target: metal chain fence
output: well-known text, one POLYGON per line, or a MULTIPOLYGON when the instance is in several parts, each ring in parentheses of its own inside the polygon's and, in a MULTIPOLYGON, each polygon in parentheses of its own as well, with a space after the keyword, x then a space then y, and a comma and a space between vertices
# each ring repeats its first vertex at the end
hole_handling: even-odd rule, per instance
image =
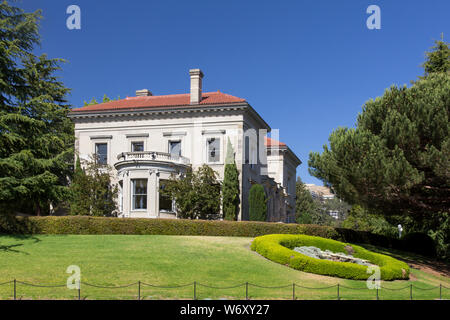
MULTIPOLYGON (((140 281, 129 284, 117 286, 103 286, 80 281, 80 285, 78 289, 78 300, 82 300, 81 291, 81 287, 84 286, 105 289, 119 289, 137 286, 137 299, 142 300, 141 296, 143 287, 149 287, 163 289, 172 289, 183 288, 192 286, 193 292, 193 299, 197 301, 198 287, 202 287, 215 290, 220 290, 233 289, 241 287, 245 287, 245 299, 249 301, 249 288, 252 287, 264 289, 278 289, 291 288, 292 292, 292 300, 297 300, 296 288, 299 288, 309 290, 320 290, 336 288, 336 299, 339 300, 343 297, 339 289, 358 290, 371 290, 367 288, 359 288, 349 287, 338 284, 322 287, 310 287, 304 286, 294 283, 282 286, 264 286, 247 282, 232 286, 221 287, 208 285, 194 281, 194 282, 181 285, 166 286, 154 285, 140 281)), ((442 290, 448 290, 450 288, 442 285, 429 288, 421 288, 411 284, 401 288, 392 288, 381 286, 375 289, 376 295, 376 300, 379 300, 379 290, 382 289, 392 291, 399 291, 409 289, 410 296, 410 300, 413 300, 413 289, 425 291, 439 289, 439 300, 442 300, 442 290)), ((13 299, 17 301, 17 285, 20 284, 26 286, 45 288, 62 288, 67 286, 67 284, 59 285, 44 285, 25 282, 14 279, 6 282, 0 283, 0 286, 11 284, 13 284, 13 299)))

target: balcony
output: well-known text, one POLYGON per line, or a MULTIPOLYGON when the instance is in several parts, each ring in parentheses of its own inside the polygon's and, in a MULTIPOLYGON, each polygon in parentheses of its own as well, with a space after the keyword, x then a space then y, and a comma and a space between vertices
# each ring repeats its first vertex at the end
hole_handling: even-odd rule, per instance
POLYGON ((189 165, 190 161, 188 158, 169 153, 154 151, 145 151, 141 152, 123 152, 118 155, 117 158, 119 161, 116 165, 120 162, 143 162, 141 163, 150 162, 154 162, 171 163, 181 165, 189 165))

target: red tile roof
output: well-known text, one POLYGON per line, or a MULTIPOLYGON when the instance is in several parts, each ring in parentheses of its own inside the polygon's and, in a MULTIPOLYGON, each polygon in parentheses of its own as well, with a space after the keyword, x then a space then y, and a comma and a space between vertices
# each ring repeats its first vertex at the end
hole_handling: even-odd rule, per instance
MULTIPOLYGON (((198 106, 198 105, 190 105, 190 94, 175 94, 173 95, 147 96, 133 97, 128 97, 125 99, 81 107, 81 108, 72 109, 72 112, 97 111, 108 111, 122 109, 129 109, 167 107, 175 107, 198 106)), ((207 92, 202 94, 202 100, 199 105, 232 104, 246 102, 245 99, 240 98, 217 91, 218 92, 207 92)))
POLYGON ((265 137, 265 145, 269 147, 276 146, 282 147, 286 147, 287 145, 285 143, 277 141, 277 140, 269 138, 270 137, 265 137))

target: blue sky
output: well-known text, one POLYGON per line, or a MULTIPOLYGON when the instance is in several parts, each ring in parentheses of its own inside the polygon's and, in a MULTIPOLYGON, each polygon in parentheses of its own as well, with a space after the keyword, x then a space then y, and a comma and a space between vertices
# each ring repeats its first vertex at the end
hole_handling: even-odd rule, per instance
POLYGON ((394 84, 408 84, 422 74, 424 54, 443 31, 448 42, 450 37, 450 0, 423 1, 403 0, 375 1, 349 0, 281 1, 244 1, 240 0, 210 1, 89 0, 21 0, 17 5, 28 11, 42 9, 44 18, 41 24, 42 45, 36 52, 68 60, 60 75, 66 86, 72 89, 69 100, 76 108, 93 97, 102 98, 105 93, 111 97, 133 96, 136 89, 148 88, 156 95, 189 92, 189 68, 201 68, 205 74, 203 91, 220 91, 244 98, 256 109, 272 128, 280 130, 280 140, 288 144, 303 162, 296 172, 307 183, 322 183, 309 175, 307 162, 310 151, 321 151, 331 132, 339 126, 354 127, 357 115, 365 101, 383 94, 384 90, 394 84), (81 7, 81 30, 69 30, 66 26, 66 9, 71 3, 81 7), (370 30, 366 27, 367 7, 374 4, 381 8, 381 30, 370 30))

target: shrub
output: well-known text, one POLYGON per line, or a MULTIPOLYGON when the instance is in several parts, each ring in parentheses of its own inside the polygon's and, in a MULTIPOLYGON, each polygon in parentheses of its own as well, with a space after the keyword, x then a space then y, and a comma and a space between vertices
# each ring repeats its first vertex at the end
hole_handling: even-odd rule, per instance
POLYGON ((392 248, 401 249, 402 247, 400 239, 387 237, 386 235, 375 234, 368 231, 364 231, 342 228, 334 228, 336 236, 330 238, 340 241, 344 242, 355 243, 365 243, 377 246, 388 248, 392 248))
MULTIPOLYGON (((44 217, 32 217, 26 218, 28 229, 22 229, 21 233, 52 234, 123 234, 154 235, 188 235, 211 236, 229 236, 252 237, 268 234, 278 233, 299 234, 307 234, 318 235, 324 237, 334 236, 334 230, 330 227, 321 226, 277 223, 245 221, 221 221, 213 220, 169 219, 125 218, 100 217, 82 216, 46 216, 44 217)), ((0 232, 7 233, 16 233, 15 229, 11 230, 6 224, 4 227, 0 226, 0 232)), ((17 222, 23 225, 24 217, 16 217, 17 222)))
MULTIPOLYGON (((333 276, 350 279, 367 280, 370 275, 367 272, 367 267, 353 263, 316 259, 291 250, 295 247, 302 246, 314 246, 324 250, 346 253, 344 247, 350 244, 314 236, 300 235, 274 234, 257 237, 252 243, 251 248, 263 256, 275 262, 286 265, 295 269, 303 271, 322 275, 333 276)), ((369 251, 359 246, 351 245, 354 250, 353 256, 367 260, 380 267, 381 275, 382 280, 409 279, 409 268, 407 264, 388 256, 369 251)))
POLYGON ((321 237, 351 243, 364 243, 387 248, 392 248, 414 252, 415 247, 402 246, 403 240, 390 238, 364 231, 358 231, 327 226, 300 224, 291 224, 267 222, 243 221, 192 220, 188 219, 158 219, 136 218, 93 217, 87 216, 53 216, 31 217, 19 217, 9 216, 4 213, 0 213, 0 233, 9 234, 116 234, 159 235, 184 235, 256 237, 269 234, 301 234, 321 237))
POLYGON ((166 181, 165 188, 161 190, 164 196, 175 199, 178 216, 182 218, 197 219, 214 219, 219 217, 220 209, 220 184, 217 179, 218 173, 205 164, 193 171, 189 166, 184 177, 180 178, 173 174, 170 179, 166 181))
POLYGON ((73 179, 70 188, 70 213, 74 215, 109 216, 117 216, 118 211, 117 208, 118 188, 117 184, 112 183, 112 168, 109 166, 105 166, 98 163, 98 156, 94 156, 93 158, 83 161, 84 168, 82 168, 80 159, 77 157, 73 179))
POLYGON ((267 202, 263 186, 259 184, 255 184, 250 188, 249 195, 249 216, 251 221, 265 221, 266 219, 267 208, 266 203, 267 202))
POLYGON ((402 238, 402 250, 418 253, 425 256, 432 257, 436 257, 436 247, 435 243, 431 237, 424 233, 416 232, 405 234, 402 238))
POLYGON ((20 217, 19 219, 13 214, 9 212, 0 212, 0 234, 31 234, 36 232, 34 225, 29 219, 28 217, 20 217))

